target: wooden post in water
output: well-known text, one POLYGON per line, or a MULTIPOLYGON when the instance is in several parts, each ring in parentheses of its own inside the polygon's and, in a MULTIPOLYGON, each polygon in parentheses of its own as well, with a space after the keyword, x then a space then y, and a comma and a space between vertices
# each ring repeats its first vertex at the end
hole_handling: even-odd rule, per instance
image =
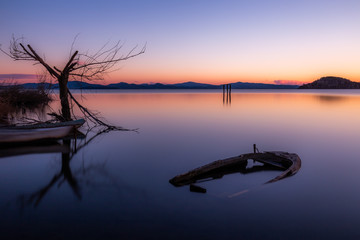
POLYGON ((255 154, 257 149, 256 144, 255 143, 254 145, 253 143, 253 148, 255 154))
POLYGON ((229 98, 228 100, 229 93, 229 87, 227 83, 226 86, 226 101, 227 105, 228 103, 229 98))
POLYGON ((229 102, 231 106, 231 84, 230 86, 230 90, 229 97, 229 102))
POLYGON ((229 94, 228 99, 229 97, 229 102, 231 105, 231 84, 229 84, 229 94))
POLYGON ((225 85, 222 85, 223 91, 223 104, 225 104, 225 85))
POLYGON ((230 104, 229 103, 231 104, 231 84, 224 84, 223 86, 222 84, 223 94, 223 102, 225 105, 225 97, 226 99, 226 104, 230 104), (225 91, 226 88, 226 93, 225 91))

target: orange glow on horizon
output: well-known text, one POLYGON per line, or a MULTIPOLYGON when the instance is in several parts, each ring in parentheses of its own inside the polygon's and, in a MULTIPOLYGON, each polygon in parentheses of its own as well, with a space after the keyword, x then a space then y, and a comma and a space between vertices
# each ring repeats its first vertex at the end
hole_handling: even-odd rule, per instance
POLYGON ((326 76, 333 76, 346 78, 352 81, 356 82, 360 82, 360 74, 342 74, 329 71, 329 73, 326 72, 318 74, 313 74, 291 75, 281 74, 281 76, 267 76, 245 75, 241 75, 241 74, 233 76, 225 74, 210 75, 204 74, 203 75, 197 74, 192 75, 190 74, 168 75, 162 74, 155 74, 151 75, 141 74, 136 75, 131 73, 127 74, 119 73, 110 75, 104 82, 105 84, 123 82, 139 84, 144 83, 155 83, 172 84, 186 82, 195 82, 215 85, 239 82, 261 83, 272 84, 295 84, 299 85, 312 82, 326 76))
MULTIPOLYGON (((241 69, 235 70, 231 68, 226 69, 222 68, 213 68, 208 70, 201 66, 190 69, 173 68, 169 69, 165 67, 162 71, 147 65, 141 61, 137 62, 135 61, 127 63, 124 67, 117 71, 110 73, 105 76, 105 80, 93 81, 93 83, 106 85, 107 84, 123 82, 139 84, 146 83, 154 83, 171 84, 187 82, 194 82, 218 85, 223 84, 239 82, 261 83, 274 84, 300 84, 312 82, 322 77, 329 76, 334 76, 346 78, 352 81, 360 82, 360 72, 353 70, 340 68, 336 69, 321 68, 317 71, 315 68, 308 71, 299 69, 296 71, 286 70, 270 71, 268 66, 266 70, 258 69, 241 69)), ((37 82, 36 77, 28 78, 16 78, 14 79, 2 77, 2 75, 16 74, 33 75, 38 75, 43 73, 41 66, 37 66, 24 62, 15 62, 9 61, 0 71, 0 82, 6 80, 19 83, 37 82)))
MULTIPOLYGON (((138 84, 148 83, 149 84, 154 83, 171 84, 187 82, 194 82, 217 85, 230 83, 241 82, 276 84, 291 84, 300 85, 306 83, 312 82, 322 77, 331 76, 343 77, 355 82, 360 82, 360 75, 355 73, 351 74, 343 74, 336 72, 328 71, 323 71, 323 73, 313 74, 306 73, 300 74, 285 74, 273 75, 275 74, 263 75, 244 75, 233 75, 224 73, 210 74, 199 74, 184 73, 180 74, 160 73, 154 73, 126 71, 119 71, 107 75, 104 80, 98 80, 92 81, 92 83, 105 85, 109 84, 122 82, 138 84)), ((23 83, 31 83, 38 82, 37 77, 26 77, 26 75, 37 75, 35 74, 29 74, 29 70, 24 74, 24 78, 18 77, 13 78, 9 77, 2 77, 2 75, 6 76, 17 73, 11 73, 2 71, 0 74, 0 82, 23 83)), ((57 80, 53 79, 54 83, 57 80)))

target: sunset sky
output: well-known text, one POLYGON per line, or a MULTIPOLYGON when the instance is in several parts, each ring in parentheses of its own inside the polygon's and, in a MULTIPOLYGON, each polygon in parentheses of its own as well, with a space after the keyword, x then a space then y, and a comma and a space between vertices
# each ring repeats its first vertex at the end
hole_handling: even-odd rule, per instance
MULTIPOLYGON (((146 53, 119 65, 121 69, 108 75, 104 83, 125 81, 131 83, 148 83, 153 82, 170 83, 192 81, 217 84, 241 81, 248 82, 281 83, 289 81, 302 82, 309 82, 328 75, 344 77, 360 82, 360 0, 303 0, 299 1, 279 0, 236 0, 232 1, 192 0, 136 0, 78 1, 2 0, 0 7, 0 43, 6 51, 13 33, 17 38, 22 36, 52 65, 60 66, 68 59, 71 45, 76 35, 79 34, 75 44, 76 50, 94 52, 107 42, 114 43, 120 39, 125 45, 124 52, 137 45, 141 47, 147 43, 146 53)), ((35 82, 33 74, 41 73, 41 67, 28 62, 15 62, 0 52, 0 81, 11 78, 19 82, 26 81, 35 82)))

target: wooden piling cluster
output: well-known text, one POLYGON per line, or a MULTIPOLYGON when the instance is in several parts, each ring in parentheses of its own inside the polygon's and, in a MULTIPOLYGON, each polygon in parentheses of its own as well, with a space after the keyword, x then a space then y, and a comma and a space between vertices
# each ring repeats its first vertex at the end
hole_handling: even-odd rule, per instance
POLYGON ((223 103, 226 104, 224 103, 228 104, 231 104, 231 84, 225 84, 221 87, 223 87, 223 103))

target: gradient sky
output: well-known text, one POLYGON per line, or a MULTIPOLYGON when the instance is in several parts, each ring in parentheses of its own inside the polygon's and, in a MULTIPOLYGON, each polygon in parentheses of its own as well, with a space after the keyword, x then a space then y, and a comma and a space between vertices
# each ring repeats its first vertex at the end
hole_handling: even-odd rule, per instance
MULTIPOLYGON (((0 43, 3 49, 7 49, 12 35, 22 36, 53 65, 62 65, 68 57, 71 45, 75 36, 79 34, 75 46, 80 51, 95 51, 108 41, 115 42, 119 39, 125 43, 124 51, 136 45, 142 46, 147 43, 146 53, 121 64, 121 69, 108 75, 105 83, 122 81, 140 83, 158 82, 167 83, 193 81, 211 83, 223 83, 239 81, 272 83, 276 80, 309 82, 326 75, 346 77, 354 81, 360 81, 360 0, 354 0, 261 0, 214 1, 210 0, 174 0, 80 1, 0 0, 0 43)), ((28 62, 15 62, 0 52, 0 79, 4 79, 5 74, 34 74, 41 73, 41 68, 28 62)))

